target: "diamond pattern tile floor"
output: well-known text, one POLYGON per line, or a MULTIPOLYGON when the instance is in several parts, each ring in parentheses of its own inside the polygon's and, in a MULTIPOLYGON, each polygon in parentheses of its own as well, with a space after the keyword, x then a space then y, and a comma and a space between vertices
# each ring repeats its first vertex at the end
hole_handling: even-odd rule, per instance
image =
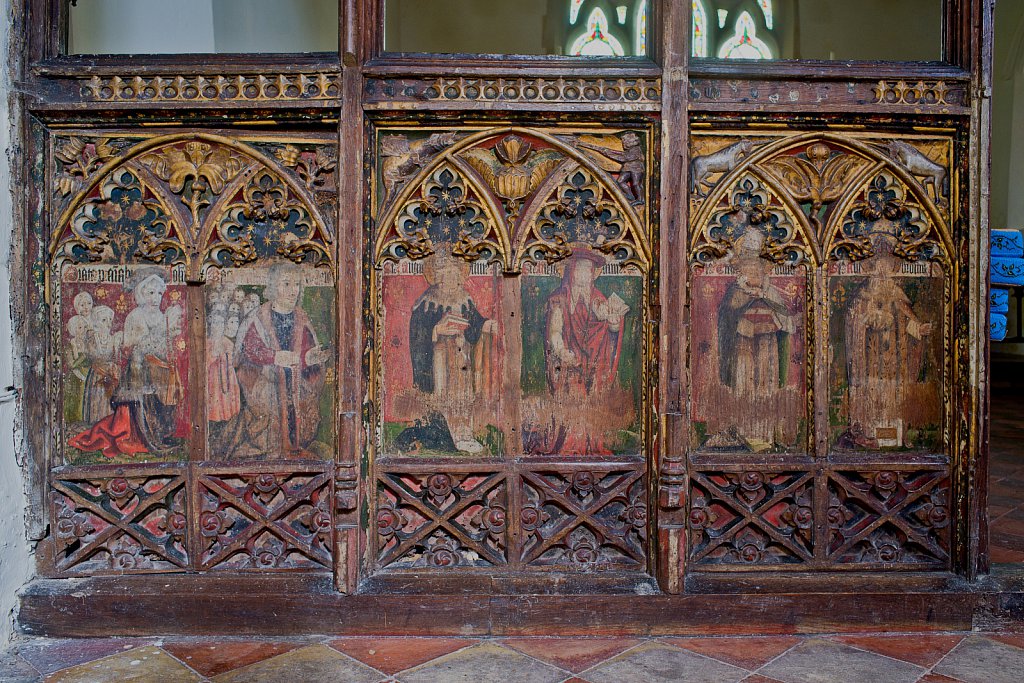
POLYGON ((805 636, 674 638, 569 638, 525 637, 509 638, 375 637, 273 639, 249 638, 207 638, 71 640, 24 638, 0 656, 0 683, 286 683, 311 681, 326 683, 716 683, 1020 683, 1024 680, 1024 634, 911 634, 814 637, 805 636))

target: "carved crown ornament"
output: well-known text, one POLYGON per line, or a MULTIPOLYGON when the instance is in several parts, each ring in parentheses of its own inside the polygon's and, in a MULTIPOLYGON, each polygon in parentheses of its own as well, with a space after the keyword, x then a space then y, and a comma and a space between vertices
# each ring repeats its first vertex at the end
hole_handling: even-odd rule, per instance
POLYGON ((79 79, 81 96, 97 102, 248 102, 337 100, 341 94, 340 73, 311 72, 294 74, 245 74, 225 75, 95 76, 79 79))
POLYGON ((336 193, 336 152, 329 145, 315 141, 261 142, 259 148, 230 138, 205 134, 180 134, 143 140, 58 136, 54 142, 53 205, 50 251, 56 269, 64 262, 125 264, 136 262, 184 266, 190 280, 202 280, 208 267, 235 267, 260 258, 278 258, 333 268, 333 211, 322 211, 326 196, 336 193))
POLYGON ((817 264, 831 258, 857 260, 872 255, 868 233, 887 232, 898 243, 892 253, 905 260, 943 260, 951 245, 948 223, 949 199, 948 165, 938 144, 911 138, 872 139, 826 133, 813 133, 791 136, 768 138, 727 136, 711 145, 698 143, 690 163, 691 233, 691 256, 698 266, 730 255, 737 239, 748 228, 756 225, 761 234, 762 256, 772 262, 796 264, 800 259, 789 243, 794 235, 803 234, 804 253, 812 254, 817 264))
POLYGON ((536 130, 512 128, 472 133, 460 139, 456 132, 435 133, 411 141, 405 133, 383 132, 380 143, 378 216, 375 252, 377 266, 388 260, 421 259, 441 250, 467 260, 499 263, 505 272, 518 272, 524 262, 554 263, 569 257, 575 248, 590 248, 604 253, 621 267, 650 268, 650 246, 641 217, 646 208, 646 151, 642 132, 626 131, 601 135, 581 134, 553 136, 536 130))

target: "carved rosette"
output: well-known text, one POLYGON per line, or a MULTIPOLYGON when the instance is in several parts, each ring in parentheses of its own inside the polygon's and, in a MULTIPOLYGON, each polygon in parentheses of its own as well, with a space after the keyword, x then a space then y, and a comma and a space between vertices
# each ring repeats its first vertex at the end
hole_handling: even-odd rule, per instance
POLYGON ((139 476, 121 476, 81 479, 57 478, 51 492, 55 565, 59 572, 67 574, 92 574, 179 571, 189 565, 186 543, 188 509, 184 476, 177 474, 162 473, 139 476))
POLYGON ((761 258, 780 265, 797 266, 808 260, 812 252, 805 237, 777 194, 753 174, 739 178, 729 194, 721 197, 718 207, 710 216, 709 220, 695 237, 691 257, 696 266, 706 265, 730 256, 741 239, 756 238, 761 258))
POLYGON ((828 249, 829 258, 837 260, 859 261, 875 255, 879 239, 891 245, 893 255, 908 261, 930 261, 947 262, 948 257, 942 245, 942 237, 922 206, 904 184, 888 171, 883 171, 874 176, 858 196, 843 220, 828 249))
POLYGON ((690 561, 708 569, 741 565, 799 565, 812 561, 814 554, 813 474, 800 472, 768 472, 750 470, 743 472, 694 472, 691 479, 689 521, 690 561))
POLYGON ((399 569, 426 567, 436 569, 447 569, 459 567, 495 567, 507 564, 508 532, 508 494, 505 475, 501 473, 453 473, 441 472, 425 474, 391 472, 379 476, 377 488, 376 525, 378 566, 399 569))
POLYGON ((304 570, 330 569, 333 550, 333 505, 330 474, 325 472, 207 473, 200 476, 198 492, 200 509, 199 530, 201 541, 199 568, 203 570, 304 570))

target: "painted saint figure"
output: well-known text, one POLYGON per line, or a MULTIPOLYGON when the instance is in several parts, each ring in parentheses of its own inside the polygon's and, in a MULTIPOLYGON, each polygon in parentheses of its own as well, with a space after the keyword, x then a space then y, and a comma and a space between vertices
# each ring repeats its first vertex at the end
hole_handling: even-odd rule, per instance
POLYGON ((781 291, 770 280, 773 264, 759 256, 765 237, 759 230, 749 229, 737 242, 731 264, 737 273, 735 281, 729 285, 719 310, 717 331, 719 368, 719 379, 745 408, 738 413, 739 424, 734 425, 737 434, 752 451, 761 452, 788 441, 785 435, 779 433, 782 395, 787 384, 790 359, 790 338, 795 329, 795 322, 781 291))
MULTIPOLYGON (((284 457, 303 456, 316 438, 320 423, 319 403, 325 380, 325 366, 330 356, 321 346, 309 317, 299 305, 303 289, 303 273, 299 267, 290 263, 277 263, 269 268, 264 296, 268 299, 243 322, 238 332, 235 351, 238 381, 246 411, 239 428, 235 456, 266 455, 284 457)), ((244 297, 239 297, 239 305, 244 304, 244 297)))
POLYGON ((169 276, 160 268, 142 268, 124 286, 124 290, 133 294, 137 306, 127 314, 120 339, 125 362, 118 385, 110 400, 112 412, 69 441, 71 446, 85 452, 100 451, 105 457, 131 456, 147 453, 161 455, 170 453, 182 444, 177 432, 178 412, 184 393, 172 347, 173 341, 182 334, 182 309, 177 306, 168 307, 166 311, 160 309, 169 276))
POLYGON ((856 293, 847 310, 845 322, 848 359, 850 426, 864 444, 870 447, 904 447, 906 438, 906 426, 902 417, 906 410, 905 395, 910 386, 919 381, 924 354, 914 352, 912 348, 925 341, 932 332, 932 324, 921 321, 912 309, 909 298, 894 275, 901 268, 901 261, 891 254, 892 247, 887 238, 873 239, 877 256, 862 262, 862 272, 867 275, 865 284, 856 293))
MULTIPOLYGON (((208 419, 215 423, 222 423, 234 417, 240 410, 240 391, 235 368, 235 346, 234 335, 228 335, 226 312, 216 309, 208 318, 207 353, 207 407, 208 419)), ((233 319, 236 333, 238 325, 238 318, 236 314, 233 319)))
POLYGON ((580 250, 566 265, 560 287, 548 298, 545 316, 545 365, 549 390, 560 412, 552 431, 543 440, 543 444, 527 447, 534 452, 572 455, 611 454, 605 435, 612 427, 611 411, 620 416, 628 412, 621 402, 624 397, 617 378, 623 342, 623 325, 630 306, 615 293, 606 297, 595 285, 605 262, 598 254, 580 250))
POLYGON ((86 423, 93 424, 113 411, 111 401, 119 382, 119 371, 118 358, 122 341, 122 334, 111 332, 114 316, 113 310, 106 306, 99 306, 94 308, 91 315, 92 327, 87 336, 89 342, 85 350, 89 360, 84 392, 83 409, 83 418, 86 423))
POLYGON ((594 286, 604 262, 600 257, 588 252, 580 252, 566 267, 561 287, 552 294, 547 303, 546 357, 549 384, 554 393, 581 396, 608 389, 615 382, 622 343, 622 324, 629 307, 621 298, 614 294, 607 298, 594 286))
POLYGON ((409 326, 410 349, 414 387, 434 398, 432 406, 437 414, 428 418, 427 425, 414 426, 409 434, 399 438, 399 443, 409 448, 413 438, 423 448, 478 453, 484 449, 475 433, 477 427, 473 412, 477 398, 488 396, 495 390, 490 380, 494 336, 498 323, 483 316, 464 285, 469 273, 469 263, 440 253, 424 263, 424 277, 430 286, 414 304, 409 326))

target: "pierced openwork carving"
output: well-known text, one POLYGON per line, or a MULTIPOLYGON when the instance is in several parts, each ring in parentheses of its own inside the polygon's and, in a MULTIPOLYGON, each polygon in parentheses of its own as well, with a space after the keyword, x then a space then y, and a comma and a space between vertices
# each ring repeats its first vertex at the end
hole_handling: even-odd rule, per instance
POLYGON ((703 567, 795 565, 811 561, 814 554, 813 531, 814 527, 813 474, 804 472, 769 472, 749 470, 744 472, 696 472, 691 475, 689 512, 690 544, 690 560, 703 567))
POLYGON ((340 73, 302 73, 301 74, 188 76, 93 76, 88 79, 81 79, 81 94, 95 102, 228 102, 330 100, 340 97, 340 73))
POLYGON ((536 220, 529 224, 518 251, 521 259, 536 262, 554 263, 569 257, 573 252, 573 244, 588 245, 609 256, 621 267, 633 266, 645 271, 647 267, 646 254, 637 242, 620 207, 589 171, 580 167, 569 172, 552 195, 541 207, 536 220))
POLYGON ((444 244, 448 253, 472 261, 500 261, 505 251, 503 234, 498 227, 500 223, 492 211, 486 208, 478 193, 462 172, 453 166, 445 164, 439 167, 422 183, 417 196, 405 202, 391 235, 384 233, 380 250, 385 259, 422 259, 434 253, 440 244, 444 244))
POLYGON ((89 478, 56 478, 51 492, 55 564, 58 571, 73 574, 90 574, 171 571, 187 568, 189 561, 186 546, 188 519, 185 480, 181 474, 154 471, 148 474, 89 478))
POLYGON ((945 565, 949 559, 950 525, 950 481, 944 470, 876 470, 872 471, 841 471, 832 473, 828 481, 829 503, 827 518, 829 526, 828 555, 836 562, 848 564, 883 565, 945 565))
POLYGON ((898 104, 936 107, 962 103, 958 101, 947 101, 947 95, 952 91, 944 81, 918 81, 914 83, 903 81, 890 82, 882 80, 873 88, 876 103, 898 104))
POLYGON ((266 471, 257 473, 205 473, 199 478, 198 503, 200 507, 198 523, 201 542, 199 569, 248 570, 330 569, 333 550, 333 498, 330 473, 324 472, 279 472, 266 471))
POLYGON ((136 173, 125 168, 115 172, 100 186, 98 195, 86 201, 78 207, 62 240, 61 252, 57 255, 74 263, 102 262, 116 264, 126 264, 138 259, 168 265, 184 262, 187 247, 178 232, 178 223, 168 209, 140 179, 136 173))
POLYGON ((438 471, 420 474, 391 472, 380 475, 377 487, 376 529, 378 554, 377 561, 379 567, 405 568, 424 567, 439 569, 462 567, 494 567, 506 564, 508 555, 508 490, 505 473, 484 471, 471 473, 438 471))
POLYGON ((731 254, 738 241, 746 235, 758 236, 759 254, 762 258, 780 265, 796 266, 804 262, 812 254, 807 241, 777 195, 766 187, 756 176, 749 175, 739 178, 728 196, 722 196, 717 209, 712 214, 702 233, 696 237, 693 252, 694 259, 697 265, 708 264, 731 254))
POLYGON ((499 262, 505 272, 517 272, 524 261, 557 262, 573 253, 573 242, 608 253, 619 265, 647 269, 651 256, 640 218, 646 204, 648 165, 646 138, 639 130, 602 135, 567 130, 554 136, 534 130, 508 128, 463 135, 455 131, 415 135, 415 131, 380 133, 378 213, 381 217, 375 251, 377 261, 424 258, 437 250, 438 244, 447 243, 446 251, 472 261, 499 262))
POLYGON ((457 102, 486 102, 490 101, 511 102, 565 103, 627 103, 637 106, 660 103, 661 97, 661 80, 656 78, 649 79, 559 78, 498 78, 494 79, 457 77, 459 78, 440 78, 435 81, 419 83, 413 90, 421 99, 457 102))
POLYGON ((305 264, 330 265, 333 211, 318 211, 321 205, 328 209, 335 203, 336 152, 328 145, 259 142, 249 145, 216 135, 170 135, 150 140, 140 137, 133 148, 131 138, 57 137, 54 156, 64 167, 54 184, 60 199, 51 218, 56 226, 50 253, 73 262, 98 261, 123 264, 139 260, 169 265, 185 264, 189 279, 202 279, 201 266, 237 266, 261 257, 284 258, 305 264))
POLYGON ((329 245, 332 237, 316 223, 306 207, 280 178, 268 171, 262 170, 252 176, 243 187, 241 199, 227 207, 220 222, 215 225, 213 239, 207 250, 206 264, 221 267, 238 266, 257 260, 282 257, 297 263, 315 266, 330 263, 329 245))
POLYGON ((886 235, 896 238, 891 252, 897 257, 911 261, 931 260, 945 262, 947 258, 942 242, 942 237, 926 215, 923 208, 908 191, 905 185, 889 173, 883 172, 876 175, 859 196, 846 216, 830 246, 829 255, 833 259, 857 261, 873 256, 876 250, 872 242, 873 236, 886 235))
POLYGON ((646 530, 648 518, 646 480, 641 469, 595 469, 543 470, 521 473, 522 501, 519 516, 523 534, 522 561, 529 565, 588 571, 613 568, 643 567, 647 553, 646 530))

